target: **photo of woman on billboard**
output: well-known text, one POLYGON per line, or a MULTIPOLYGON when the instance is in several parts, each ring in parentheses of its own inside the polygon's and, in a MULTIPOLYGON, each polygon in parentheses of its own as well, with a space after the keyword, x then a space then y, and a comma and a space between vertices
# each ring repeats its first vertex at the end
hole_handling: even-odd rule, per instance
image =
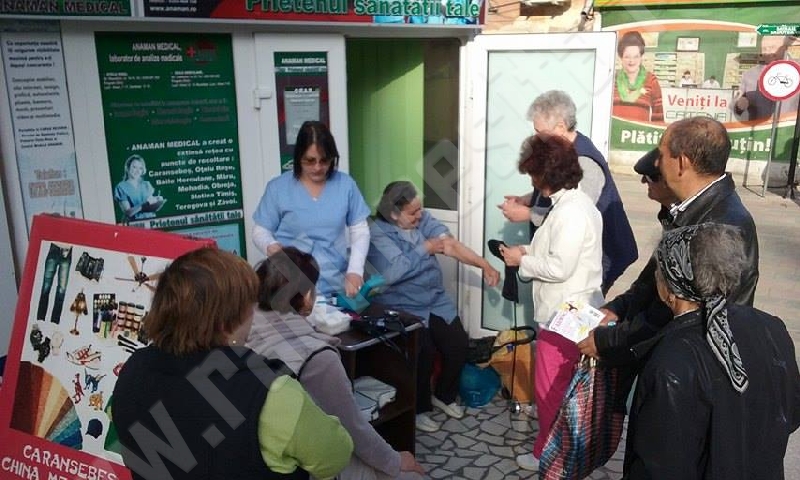
POLYGON ((645 49, 645 40, 638 31, 628 31, 618 40, 617 51, 620 58, 621 68, 615 76, 615 85, 613 99, 612 115, 623 119, 654 122, 664 122, 662 93, 657 77, 642 66, 642 59, 645 49))

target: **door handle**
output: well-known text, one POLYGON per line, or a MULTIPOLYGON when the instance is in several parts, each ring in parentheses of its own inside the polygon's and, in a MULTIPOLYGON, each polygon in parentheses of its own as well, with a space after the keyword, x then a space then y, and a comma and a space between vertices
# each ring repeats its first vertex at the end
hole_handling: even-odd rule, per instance
POLYGON ((257 88, 253 90, 253 105, 255 109, 260 109, 261 107, 262 100, 272 98, 273 92, 271 88, 257 88))

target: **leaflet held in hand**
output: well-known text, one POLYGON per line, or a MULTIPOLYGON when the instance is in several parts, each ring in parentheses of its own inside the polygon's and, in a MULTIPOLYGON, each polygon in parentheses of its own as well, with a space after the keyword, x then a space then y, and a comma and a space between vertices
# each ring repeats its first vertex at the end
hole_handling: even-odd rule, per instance
POLYGON ((583 302, 575 301, 569 301, 562 304, 549 323, 547 328, 551 331, 555 332, 576 343, 586 338, 589 332, 598 325, 604 316, 603 312, 583 302))

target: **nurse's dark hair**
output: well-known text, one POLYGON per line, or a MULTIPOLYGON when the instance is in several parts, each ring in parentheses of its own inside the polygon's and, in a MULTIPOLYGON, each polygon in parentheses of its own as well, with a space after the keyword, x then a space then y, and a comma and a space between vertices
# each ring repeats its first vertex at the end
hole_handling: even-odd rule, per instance
POLYGON ((258 305, 260 309, 267 311, 276 311, 282 313, 299 312, 303 309, 305 298, 309 291, 313 290, 320 276, 318 263, 312 255, 301 251, 294 247, 286 247, 265 259, 256 266, 256 273, 259 281, 258 298, 258 305))
POLYGON ((418 196, 416 189, 412 183, 408 181, 396 181, 388 184, 385 189, 376 209, 376 217, 389 223, 396 224, 396 221, 392 218, 392 214, 399 214, 401 210, 418 196))
POLYGON ((302 166, 301 161, 306 152, 311 145, 316 145, 322 156, 330 161, 326 176, 329 180, 338 167, 339 153, 333 136, 325 123, 318 121, 305 121, 301 126, 297 134, 293 156, 293 174, 296 179, 300 178, 302 171, 302 166))

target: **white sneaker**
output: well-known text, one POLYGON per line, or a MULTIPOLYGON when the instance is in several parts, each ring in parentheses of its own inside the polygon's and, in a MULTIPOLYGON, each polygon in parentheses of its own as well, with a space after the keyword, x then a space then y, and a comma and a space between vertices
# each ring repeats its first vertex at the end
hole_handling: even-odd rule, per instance
POLYGON ((441 428, 441 424, 432 419, 427 413, 421 413, 416 415, 415 424, 416 428, 420 430, 425 432, 432 433, 437 431, 441 428))
POLYGON ((434 395, 432 395, 431 400, 432 405, 440 409, 449 416, 457 419, 461 419, 464 415, 464 408, 455 402, 449 404, 445 404, 434 395))
POLYGON ((520 468, 527 470, 534 471, 539 471, 539 460, 531 453, 526 454, 521 454, 516 457, 516 462, 520 468))

